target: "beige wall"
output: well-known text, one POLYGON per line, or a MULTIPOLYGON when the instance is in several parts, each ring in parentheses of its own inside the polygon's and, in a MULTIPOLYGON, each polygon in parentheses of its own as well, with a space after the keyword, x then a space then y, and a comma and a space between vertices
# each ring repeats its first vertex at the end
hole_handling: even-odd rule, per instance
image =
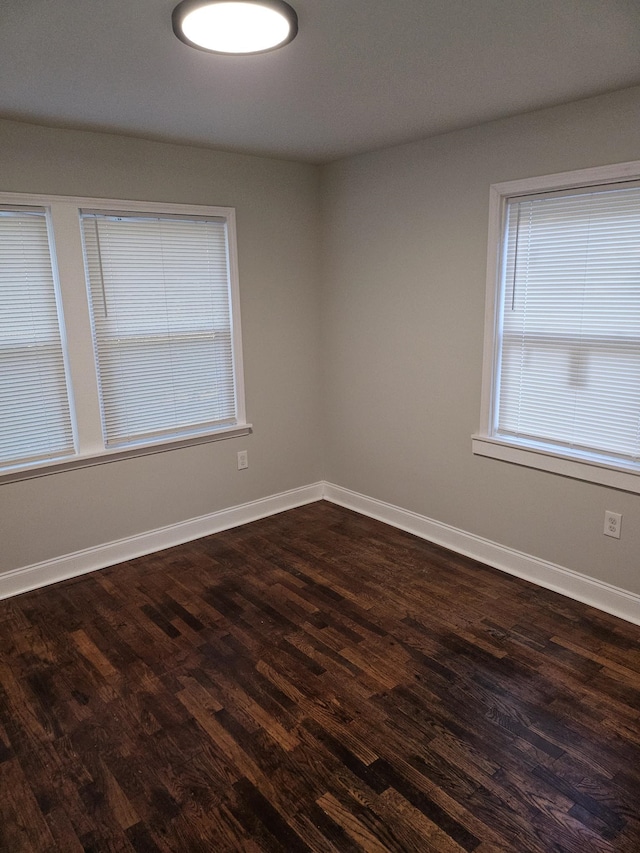
POLYGON ((319 406, 319 357, 318 346, 319 170, 312 166, 101 134, 59 130, 0 120, 0 190, 229 206, 236 207, 247 408, 248 419, 255 427, 252 435, 0 486, 0 571, 9 570, 167 525, 317 481, 322 476, 319 406), (236 451, 248 448, 250 469, 237 472, 236 451))
POLYGON ((323 173, 323 374, 327 480, 640 594, 640 496, 472 455, 470 437, 479 427, 489 187, 492 183, 640 158, 640 88, 486 125, 413 144, 355 157, 326 167, 323 173), (618 541, 602 536, 605 509, 623 513, 622 539, 618 541))

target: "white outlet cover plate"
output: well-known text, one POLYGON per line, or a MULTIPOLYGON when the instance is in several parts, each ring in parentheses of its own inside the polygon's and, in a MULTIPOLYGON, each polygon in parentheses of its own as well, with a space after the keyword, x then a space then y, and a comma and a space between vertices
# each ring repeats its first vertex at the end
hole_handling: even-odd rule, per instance
POLYGON ((622 514, 610 511, 606 511, 605 513, 604 534, 614 538, 620 538, 622 514))

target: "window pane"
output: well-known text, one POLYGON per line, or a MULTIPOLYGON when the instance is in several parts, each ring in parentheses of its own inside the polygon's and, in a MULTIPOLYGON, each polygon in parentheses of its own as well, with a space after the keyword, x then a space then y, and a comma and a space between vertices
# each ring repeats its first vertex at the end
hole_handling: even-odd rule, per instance
POLYGON ((8 467, 63 457, 74 453, 74 444, 58 310, 45 211, 0 210, 0 466, 8 467))
POLYGON ((86 264, 91 298, 105 440, 107 446, 149 441, 161 437, 179 436, 235 423, 236 415, 229 272, 226 224, 219 220, 155 218, 133 215, 84 214, 82 218, 86 264))
POLYGON ((635 460, 640 457, 640 188, 592 189, 570 194, 512 200, 508 203, 504 270, 496 435, 517 436, 635 460))

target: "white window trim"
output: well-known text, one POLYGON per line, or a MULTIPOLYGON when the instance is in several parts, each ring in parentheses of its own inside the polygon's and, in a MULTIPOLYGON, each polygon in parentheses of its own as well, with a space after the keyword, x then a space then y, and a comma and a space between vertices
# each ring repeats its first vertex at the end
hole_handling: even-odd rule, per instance
POLYGON ((53 233, 52 256, 54 274, 59 290, 64 318, 66 354, 70 379, 71 404, 77 448, 77 454, 58 461, 47 461, 12 467, 0 474, 0 484, 44 476, 63 471, 107 463, 133 457, 149 455, 218 440, 246 435, 252 433, 252 425, 246 421, 235 214, 235 208, 100 198, 0 192, 0 205, 41 207, 48 210, 53 233), (137 213, 224 217, 227 222, 234 368, 237 406, 237 423, 208 432, 201 432, 142 445, 108 450, 104 447, 95 363, 81 233, 80 210, 88 208, 137 213))
POLYGON ((30 466, 17 467, 0 475, 0 485, 7 483, 37 478, 65 471, 105 464, 131 458, 156 454, 220 440, 248 435, 252 433, 252 424, 248 423, 236 426, 223 428, 210 433, 201 433, 183 438, 123 449, 104 450, 98 453, 73 456, 61 461, 35 464, 30 466))
POLYGON ((640 160, 495 184, 490 188, 486 296, 480 426, 478 432, 472 436, 472 450, 475 454, 640 494, 640 472, 636 466, 626 465, 617 459, 595 461, 579 451, 552 452, 547 448, 520 439, 511 441, 503 437, 497 438, 492 434, 495 390, 494 379, 496 373, 498 317, 497 307, 501 283, 500 272, 502 264, 503 226, 507 199, 514 196, 628 182, 640 179, 640 160))

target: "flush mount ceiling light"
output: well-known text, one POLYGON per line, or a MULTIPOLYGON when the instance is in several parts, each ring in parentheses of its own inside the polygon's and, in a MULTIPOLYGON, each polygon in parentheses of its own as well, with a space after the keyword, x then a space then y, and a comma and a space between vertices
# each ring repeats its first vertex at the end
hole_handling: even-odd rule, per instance
POLYGON ((184 0, 174 9, 172 18, 174 31, 177 37, 190 46, 213 53, 232 54, 251 54, 267 52, 283 46, 293 40, 299 30, 296 12, 283 0, 192 0, 184 0))

